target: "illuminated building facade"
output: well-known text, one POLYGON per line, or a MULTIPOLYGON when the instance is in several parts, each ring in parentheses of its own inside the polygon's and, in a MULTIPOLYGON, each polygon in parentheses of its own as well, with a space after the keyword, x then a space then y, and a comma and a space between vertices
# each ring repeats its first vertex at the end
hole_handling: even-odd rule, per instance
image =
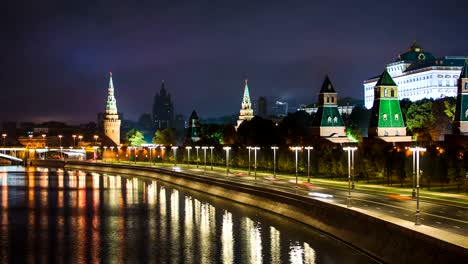
POLYGON ((110 78, 109 83, 107 100, 106 104, 105 117, 103 122, 104 128, 104 134, 110 139, 117 145, 120 145, 120 131, 121 121, 119 118, 116 102, 114 94, 114 89, 112 77, 112 73, 110 73, 110 78))
POLYGON ((240 126, 243 121, 245 120, 249 121, 250 120, 254 117, 253 111, 250 99, 248 84, 248 80, 246 78, 245 82, 244 93, 240 111, 239 120, 238 118, 236 129, 240 126))
POLYGON ((345 137, 345 126, 342 118, 338 110, 337 103, 337 94, 328 76, 326 76, 319 94, 319 106, 313 120, 312 129, 312 134, 317 136, 326 137, 345 137))
POLYGON ((411 141, 411 137, 406 136, 406 129, 403 118, 398 97, 398 87, 386 69, 376 83, 374 91, 374 101, 372 109, 370 125, 368 132, 369 136, 373 136, 378 137, 390 142, 394 142, 411 141))
MULTIPOLYGON (((406 98, 415 101, 425 98, 431 98, 436 99, 446 97, 455 97, 457 94, 457 81, 461 71, 465 57, 447 56, 440 58, 436 58, 430 53, 425 51, 418 45, 414 42, 408 51, 398 56, 397 61, 387 64, 386 69, 398 87, 398 97, 400 100, 406 98)), ((370 109, 374 101, 374 88, 379 78, 379 76, 364 81, 364 98, 366 108, 370 109)))

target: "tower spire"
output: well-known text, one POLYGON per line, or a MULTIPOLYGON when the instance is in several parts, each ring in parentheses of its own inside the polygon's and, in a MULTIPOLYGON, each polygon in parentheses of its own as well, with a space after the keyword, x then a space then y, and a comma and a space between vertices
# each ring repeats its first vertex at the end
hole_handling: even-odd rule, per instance
POLYGON ((236 127, 237 128, 239 127, 241 123, 245 120, 251 120, 253 117, 253 110, 251 106, 251 102, 250 97, 248 85, 248 79, 245 79, 244 82, 245 83, 244 90, 243 99, 241 105, 240 113, 238 123, 236 127))
POLYGON ((104 131, 105 135, 111 139, 116 145, 120 145, 120 126, 121 122, 118 116, 118 113, 116 101, 114 94, 114 88, 112 76, 112 72, 109 72, 109 84, 106 105, 104 123, 104 131))

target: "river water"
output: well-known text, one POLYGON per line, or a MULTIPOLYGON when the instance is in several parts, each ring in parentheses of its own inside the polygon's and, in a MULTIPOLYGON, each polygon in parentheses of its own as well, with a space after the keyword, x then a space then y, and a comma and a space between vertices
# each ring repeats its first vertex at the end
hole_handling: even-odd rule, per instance
POLYGON ((358 251, 313 229, 291 220, 254 208, 149 178, 113 175, 55 169, 7 166, 0 168, 0 263, 208 263, 373 263, 372 259, 358 251))

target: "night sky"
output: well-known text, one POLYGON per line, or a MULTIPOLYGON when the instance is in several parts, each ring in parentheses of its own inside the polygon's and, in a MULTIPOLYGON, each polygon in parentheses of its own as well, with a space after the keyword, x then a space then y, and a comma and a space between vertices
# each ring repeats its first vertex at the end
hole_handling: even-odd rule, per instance
POLYGON ((62 1, 3 1, 0 13, 1 40, 0 75, 0 121, 41 121, 56 120, 76 124, 96 120, 96 113, 104 110, 108 83, 108 71, 113 72, 118 108, 128 118, 136 120, 141 113, 151 111, 154 94, 160 89, 161 80, 165 80, 167 89, 172 95, 176 112, 189 116, 193 108, 204 118, 238 113, 242 99, 244 78, 248 78, 251 97, 268 96, 296 98, 298 103, 311 103, 315 101, 325 74, 329 74, 340 97, 348 96, 363 99, 362 81, 383 71, 385 64, 393 61, 416 40, 425 50, 433 53, 436 57, 448 55, 468 55, 468 1, 410 1, 404 0, 382 1, 252 1, 160 1, 106 1, 62 1))

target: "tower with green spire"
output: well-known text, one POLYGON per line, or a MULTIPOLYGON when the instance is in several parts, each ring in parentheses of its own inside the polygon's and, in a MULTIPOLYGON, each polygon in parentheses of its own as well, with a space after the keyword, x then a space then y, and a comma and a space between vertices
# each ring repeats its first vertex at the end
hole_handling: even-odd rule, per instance
POLYGON ((458 80, 457 99, 455 118, 453 125, 453 130, 454 134, 468 134, 468 59, 465 59, 465 63, 458 80))
POLYGON ((114 94, 114 89, 112 77, 112 72, 110 72, 110 75, 108 91, 106 106, 104 122, 104 131, 105 135, 113 141, 116 145, 120 145, 120 132, 121 120, 119 119, 116 101, 114 94))
POLYGON ((376 84, 374 91, 374 100, 371 117, 369 130, 368 132, 369 136, 373 136, 380 137, 387 141, 395 142, 410 141, 412 137, 406 136, 406 130, 398 98, 398 87, 386 69, 385 69, 376 84))
POLYGON ((319 106, 313 120, 312 127, 312 134, 316 136, 327 137, 345 137, 345 126, 341 115, 338 110, 337 103, 337 94, 328 76, 326 76, 321 88, 319 95, 319 106))
POLYGON ((241 105, 240 113, 236 128, 237 129, 244 120, 250 121, 248 120, 250 120, 254 117, 250 99, 248 84, 248 80, 246 78, 245 83, 243 99, 241 105))

